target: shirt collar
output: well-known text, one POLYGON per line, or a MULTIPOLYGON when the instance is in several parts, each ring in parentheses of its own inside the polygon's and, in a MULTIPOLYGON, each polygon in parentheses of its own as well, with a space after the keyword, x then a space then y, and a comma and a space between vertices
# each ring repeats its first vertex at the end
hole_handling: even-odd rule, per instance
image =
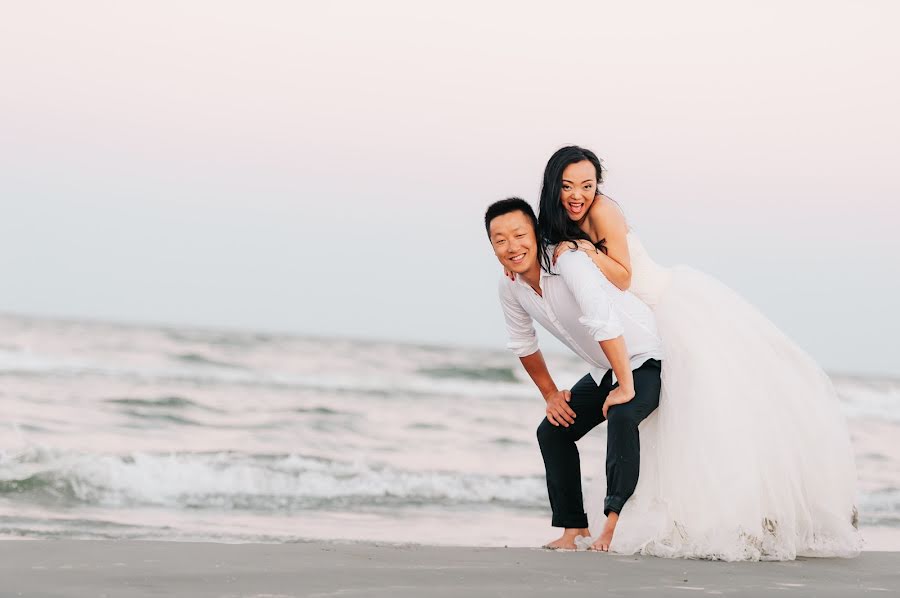
MULTIPOLYGON (((541 266, 539 280, 543 290, 543 283, 544 279, 548 277, 557 275, 558 273, 554 271, 548 272, 541 266)), ((523 280, 520 275, 515 278, 515 283, 519 284, 531 289, 530 285, 523 280)), ((550 254, 552 258, 552 251, 550 254)), ((553 270, 552 266, 550 270, 553 270)))

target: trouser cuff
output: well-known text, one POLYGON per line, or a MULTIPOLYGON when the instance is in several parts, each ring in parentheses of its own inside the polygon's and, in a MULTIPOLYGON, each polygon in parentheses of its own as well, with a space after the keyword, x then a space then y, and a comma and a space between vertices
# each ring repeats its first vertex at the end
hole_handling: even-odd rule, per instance
POLYGON ((580 529, 588 527, 588 519, 585 513, 578 514, 574 513, 561 514, 553 513, 552 526, 555 527, 580 529))
POLYGON ((625 501, 615 496, 610 496, 605 499, 604 506, 604 515, 608 516, 610 512, 620 513, 624 505, 625 501))

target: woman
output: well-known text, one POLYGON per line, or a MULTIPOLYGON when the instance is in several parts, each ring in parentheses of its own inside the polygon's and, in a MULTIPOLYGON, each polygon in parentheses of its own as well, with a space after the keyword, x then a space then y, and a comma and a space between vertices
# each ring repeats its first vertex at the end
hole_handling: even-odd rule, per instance
MULTIPOLYGON (((660 407, 642 426, 641 476, 635 493, 623 509, 610 549, 616 552, 730 560, 784 560, 802 556, 855 556, 859 549, 855 502, 856 473, 848 433, 832 383, 818 365, 750 304, 717 280, 687 267, 664 268, 653 262, 613 201, 599 193, 603 170, 596 154, 575 146, 560 149, 550 159, 544 173, 538 224, 543 243, 558 244, 551 261, 567 250, 585 251, 613 284, 636 295, 653 308, 665 349, 660 407)), ((602 487, 586 494, 593 529, 602 528, 602 487)))

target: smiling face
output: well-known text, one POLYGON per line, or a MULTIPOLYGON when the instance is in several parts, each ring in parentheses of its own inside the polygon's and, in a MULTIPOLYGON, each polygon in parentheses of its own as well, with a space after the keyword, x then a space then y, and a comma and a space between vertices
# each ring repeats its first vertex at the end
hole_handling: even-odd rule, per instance
POLYGON ((576 221, 582 220, 588 212, 595 198, 597 191, 597 173, 593 164, 586 159, 569 165, 564 169, 561 182, 560 201, 569 218, 576 221))
POLYGON ((538 246, 534 228, 530 219, 524 212, 517 210, 496 217, 490 222, 489 235, 495 254, 502 265, 508 270, 517 274, 523 274, 535 269, 539 270, 538 253, 538 246))

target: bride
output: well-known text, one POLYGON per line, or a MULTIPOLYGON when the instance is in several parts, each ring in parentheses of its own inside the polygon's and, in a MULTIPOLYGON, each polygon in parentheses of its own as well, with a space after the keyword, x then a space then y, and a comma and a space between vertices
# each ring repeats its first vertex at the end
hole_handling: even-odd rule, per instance
MULTIPOLYGON (((856 472, 848 433, 832 383, 820 367, 755 308, 714 278, 684 266, 665 268, 652 260, 615 203, 597 190, 603 176, 600 162, 592 151, 573 146, 557 150, 545 167, 537 226, 545 244, 558 244, 553 260, 566 250, 584 251, 613 284, 638 296, 653 309, 665 348, 659 409, 642 425, 640 476, 637 489, 623 509, 610 549, 620 553, 730 560, 784 560, 802 556, 855 556, 860 545, 855 504, 856 472)), ((603 528, 603 474, 586 492, 591 528, 603 528)))

